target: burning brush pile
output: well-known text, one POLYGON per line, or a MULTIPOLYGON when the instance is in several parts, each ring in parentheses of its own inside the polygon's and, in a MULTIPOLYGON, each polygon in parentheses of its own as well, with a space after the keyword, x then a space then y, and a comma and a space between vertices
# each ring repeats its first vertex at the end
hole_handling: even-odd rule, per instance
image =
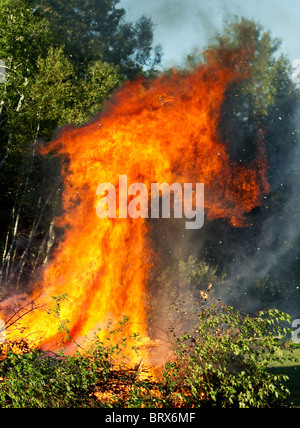
MULTIPOLYGON (((208 52, 206 63, 187 73, 173 72, 150 81, 142 78, 124 85, 107 105, 105 111, 91 123, 80 128, 69 126, 62 128, 56 140, 40 149, 44 155, 51 153, 62 157, 64 184, 63 200, 64 212, 56 223, 66 231, 41 279, 33 287, 32 295, 23 300, 16 298, 2 302, 1 317, 7 321, 7 349, 3 348, 4 363, 1 374, 4 391, 2 404, 15 405, 14 399, 8 397, 13 384, 9 374, 13 358, 18 359, 19 369, 16 382, 23 382, 23 388, 36 393, 35 405, 56 399, 68 387, 67 399, 57 399, 56 405, 99 405, 162 407, 191 407, 214 403, 218 405, 250 405, 254 388, 267 402, 274 392, 266 386, 263 370, 268 362, 253 357, 263 348, 272 350, 276 344, 267 330, 264 316, 254 319, 218 305, 209 309, 204 304, 196 323, 186 335, 172 339, 167 352, 162 352, 163 345, 150 335, 149 314, 156 309, 149 305, 148 283, 157 260, 151 237, 153 211, 149 197, 153 184, 175 183, 183 188, 187 183, 204 184, 205 219, 224 219, 235 228, 246 225, 245 215, 261 204, 269 189, 266 173, 268 167, 262 138, 257 140, 256 153, 248 166, 233 161, 218 131, 222 106, 228 89, 234 83, 247 77, 243 52, 234 52, 220 65, 212 52, 208 52), (34 380, 30 379, 28 367, 31 360, 36 362, 34 380), (243 326, 253 333, 251 338, 242 335, 243 326), (160 370, 149 369, 155 360, 160 362, 160 370), (103 183, 107 184, 105 194, 97 191, 103 183), (251 386, 250 378, 255 373, 258 383, 251 386), (134 215, 129 215, 130 203, 134 204, 134 215), (22 352, 13 353, 12 343, 22 352), (232 383, 232 394, 228 394, 227 386, 232 383), (136 183, 143 184, 138 189, 130 187, 136 183), (125 315, 129 322, 119 324, 125 315), (98 215, 110 211, 113 215, 98 215)), ((194 197, 187 217, 192 220, 202 199, 194 197)))

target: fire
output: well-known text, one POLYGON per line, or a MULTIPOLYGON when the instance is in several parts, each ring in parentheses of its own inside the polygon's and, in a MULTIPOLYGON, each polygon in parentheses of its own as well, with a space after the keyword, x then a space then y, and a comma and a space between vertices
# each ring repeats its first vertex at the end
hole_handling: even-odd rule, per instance
POLYGON ((212 286, 212 285, 210 282, 206 291, 204 291, 200 290, 200 294, 202 299, 205 301, 208 299, 210 290, 211 290, 212 286))
MULTIPOLYGON (((99 219, 95 211, 100 198, 95 194, 99 183, 112 183, 118 191, 119 176, 126 175, 130 183, 141 182, 150 190, 151 183, 205 183, 205 213, 207 219, 225 218, 236 228, 245 224, 244 214, 261 204, 263 194, 269 190, 266 175, 267 164, 262 146, 257 152, 257 158, 248 167, 235 164, 229 157, 228 149, 218 134, 218 124, 222 105, 227 87, 238 78, 241 72, 236 65, 221 67, 213 59, 189 73, 174 72, 151 81, 140 79, 125 84, 115 95, 102 114, 91 123, 80 128, 69 126, 64 128, 57 139, 42 149, 44 154, 54 151, 68 160, 63 165, 64 187, 63 199, 64 213, 57 221, 65 230, 64 237, 44 272, 42 281, 35 285, 31 299, 41 295, 39 302, 47 305, 52 302, 51 296, 68 295, 60 304, 62 320, 68 320, 71 338, 80 339, 104 325, 108 319, 119 320, 126 314, 129 318, 128 333, 140 332, 147 339, 147 282, 153 261, 151 244, 148 234, 148 219, 134 218, 99 219)), ((41 346, 52 348, 57 343, 59 320, 50 319, 46 310, 35 310, 20 320, 21 327, 26 329, 26 335, 41 346)))

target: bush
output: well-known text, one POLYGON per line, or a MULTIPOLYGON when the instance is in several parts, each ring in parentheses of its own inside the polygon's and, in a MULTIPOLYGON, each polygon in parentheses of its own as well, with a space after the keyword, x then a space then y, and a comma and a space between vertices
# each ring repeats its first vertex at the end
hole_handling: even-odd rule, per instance
POLYGON ((165 388, 167 392, 166 401, 169 406, 182 407, 233 407, 248 408, 279 407, 288 405, 289 392, 283 384, 287 377, 269 374, 268 369, 273 362, 284 362, 283 349, 289 347, 286 342, 288 332, 284 325, 290 321, 289 316, 277 310, 263 311, 252 317, 228 306, 224 306, 218 303, 203 309, 199 315, 196 329, 191 333, 185 333, 179 338, 175 338, 175 358, 166 364, 164 371, 165 388))
MULTIPOLYGON (((120 407, 124 408, 135 407, 168 407, 172 408, 209 407, 277 407, 288 406, 289 392, 283 384, 287 378, 269 373, 268 368, 272 362, 284 360, 282 352, 286 345, 287 331, 283 324, 290 321, 288 316, 276 310, 262 312, 253 317, 222 304, 214 304, 201 310, 197 318, 197 328, 178 337, 174 332, 172 357, 161 367, 162 375, 153 379, 141 364, 134 366, 129 361, 133 353, 139 356, 140 338, 137 334, 127 338, 124 330, 129 319, 125 318, 114 330, 109 326, 103 343, 97 334, 84 348, 79 346, 74 354, 67 356, 63 352, 49 354, 39 349, 30 349, 26 342, 20 341, 0 345, 0 408, 120 407)), ((64 325, 67 337, 69 333, 64 325)))
MULTIPOLYGON (((39 349, 29 349, 27 343, 23 341, 9 343, 0 345, 0 408, 66 408, 83 407, 87 408, 96 407, 131 407, 136 403, 141 404, 141 400, 137 401, 137 393, 145 402, 149 401, 145 392, 151 390, 155 385, 151 379, 143 380, 143 373, 140 366, 130 367, 127 355, 129 348, 131 352, 139 352, 136 347, 139 342, 139 336, 131 337, 125 337, 123 331, 128 319, 124 318, 114 330, 109 327, 107 333, 104 344, 96 334, 84 349, 80 345, 74 354, 65 356, 63 350, 57 353, 43 351, 39 349), (126 344, 129 338, 135 340, 135 345, 130 347, 126 344)), ((66 335, 70 334, 66 329, 66 335)))

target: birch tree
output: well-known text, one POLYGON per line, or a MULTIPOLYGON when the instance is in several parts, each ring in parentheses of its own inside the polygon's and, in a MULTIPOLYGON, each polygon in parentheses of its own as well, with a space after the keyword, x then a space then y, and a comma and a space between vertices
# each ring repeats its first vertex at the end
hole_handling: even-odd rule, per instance
POLYGON ((64 4, 58 0, 48 2, 31 0, 0 0, 0 59, 6 64, 6 81, 0 85, 0 198, 1 202, 0 219, 0 247, 2 262, 0 273, 2 284, 15 287, 28 283, 34 270, 48 262, 55 237, 60 237, 60 231, 56 229, 54 219, 61 211, 60 201, 62 186, 60 175, 60 161, 50 156, 42 157, 39 153, 40 143, 51 140, 58 128, 67 123, 81 125, 101 110, 103 103, 125 78, 141 70, 142 65, 150 61, 152 37, 150 21, 143 19, 137 24, 124 24, 124 10, 115 9, 116 1, 102 1, 103 10, 96 1, 80 2, 85 19, 81 28, 79 11, 72 9, 74 2, 64 4), (110 33, 115 40, 113 50, 109 48, 111 42, 107 39, 110 33), (97 18, 97 24, 91 22, 94 13, 97 18), (102 24, 107 27, 104 32, 99 30, 102 24), (97 28, 96 33, 90 30, 94 24, 97 28), (122 39, 125 29, 127 37, 122 39), (115 60, 107 52, 113 53, 115 60), (82 36, 84 43, 79 43, 82 36))

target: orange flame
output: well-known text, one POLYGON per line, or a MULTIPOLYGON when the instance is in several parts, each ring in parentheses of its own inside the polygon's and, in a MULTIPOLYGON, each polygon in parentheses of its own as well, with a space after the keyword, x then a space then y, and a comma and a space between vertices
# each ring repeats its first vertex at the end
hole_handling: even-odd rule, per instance
MULTIPOLYGON (((131 332, 138 330, 147 338, 147 313, 146 300, 148 275, 151 269, 151 246, 148 240, 147 219, 99 219, 96 214, 96 207, 99 199, 96 195, 97 185, 105 182, 112 183, 118 188, 119 175, 127 175, 129 183, 145 183, 150 191, 150 183, 205 183, 205 211, 207 219, 225 218, 236 227, 245 225, 244 214, 261 204, 263 194, 269 190, 266 175, 267 164, 262 146, 258 151, 257 158, 247 167, 236 164, 230 159, 227 146, 222 142, 217 129, 225 91, 239 76, 240 72, 235 65, 221 67, 213 60, 189 73, 172 72, 170 76, 163 76, 152 81, 141 79, 124 85, 116 94, 106 109, 94 122, 80 128, 65 127, 58 138, 42 150, 45 154, 55 150, 68 159, 63 168, 65 186, 63 195, 64 213, 58 223, 66 228, 63 239, 44 272, 42 282, 35 286, 33 298, 42 293, 41 302, 48 303, 52 297, 66 292, 68 300, 61 302, 61 317, 69 321, 70 333, 73 338, 82 337, 99 327, 109 318, 118 320, 127 314, 131 321, 131 332)), ((34 311, 21 320, 21 325, 41 345, 53 347, 57 339, 58 322, 49 323, 49 315, 44 311, 34 311)))

